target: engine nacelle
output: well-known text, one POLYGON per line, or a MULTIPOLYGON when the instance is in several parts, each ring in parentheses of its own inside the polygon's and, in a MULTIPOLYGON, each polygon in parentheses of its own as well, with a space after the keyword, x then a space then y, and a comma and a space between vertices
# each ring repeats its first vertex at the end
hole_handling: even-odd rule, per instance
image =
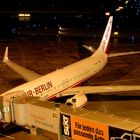
POLYGON ((84 95, 76 95, 66 101, 66 105, 72 106, 74 108, 81 108, 85 105, 87 101, 87 97, 84 95))

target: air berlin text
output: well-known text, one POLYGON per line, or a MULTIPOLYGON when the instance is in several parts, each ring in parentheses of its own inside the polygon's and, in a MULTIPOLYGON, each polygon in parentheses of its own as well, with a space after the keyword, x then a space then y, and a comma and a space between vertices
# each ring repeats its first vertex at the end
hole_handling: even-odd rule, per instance
POLYGON ((35 96, 45 91, 46 91, 52 87, 53 87, 53 85, 51 81, 47 82, 43 84, 36 87, 33 87, 35 88, 31 90, 31 89, 26 92, 26 95, 31 96, 35 96))

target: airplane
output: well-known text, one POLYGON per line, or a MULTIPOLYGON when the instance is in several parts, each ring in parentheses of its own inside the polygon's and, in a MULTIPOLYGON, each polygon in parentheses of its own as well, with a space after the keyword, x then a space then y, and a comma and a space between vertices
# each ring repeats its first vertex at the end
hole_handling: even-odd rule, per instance
MULTIPOLYGON (((110 94, 113 92, 123 91, 140 90, 140 86, 135 85, 133 86, 128 85, 122 86, 96 86, 90 87, 88 86, 78 87, 79 84, 88 79, 92 77, 104 68, 107 62, 108 58, 107 49, 108 51, 108 44, 110 39, 111 33, 112 28, 113 16, 109 16, 108 22, 100 44, 97 50, 90 56, 84 59, 69 65, 57 70, 47 74, 43 76, 25 68, 19 65, 12 61, 8 58, 8 47, 6 48, 3 61, 6 64, 23 78, 27 81, 27 82, 9 90, 1 94, 0 96, 3 97, 7 95, 11 96, 11 94, 16 92, 17 91, 24 91, 24 93, 28 96, 36 96, 40 97, 40 100, 44 101, 49 100, 60 97, 68 96, 69 95, 74 95, 68 99, 67 98, 66 104, 69 105, 73 106, 77 108, 83 107, 86 104, 87 100, 86 94, 89 93, 93 94, 95 93, 106 94, 110 94)), ((7 105, 5 105, 3 111, 4 109, 5 122, 9 122, 8 118, 6 121, 6 115, 10 110, 11 109, 7 109, 7 105)), ((114 56, 125 55, 121 53, 119 54, 115 54, 111 56, 114 56)), ((130 54, 140 53, 138 52, 134 52, 130 54)))

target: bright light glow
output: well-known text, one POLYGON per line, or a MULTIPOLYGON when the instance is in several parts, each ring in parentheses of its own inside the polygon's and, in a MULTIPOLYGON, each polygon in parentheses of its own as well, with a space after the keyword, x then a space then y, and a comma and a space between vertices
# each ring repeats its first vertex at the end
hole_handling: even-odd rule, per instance
POLYGON ((58 31, 58 34, 61 34, 61 31, 58 31))
POLYGON ((117 30, 116 32, 115 30, 114 35, 118 35, 119 34, 117 30))
POLYGON ((120 11, 121 10, 125 8, 121 6, 120 6, 116 9, 116 11, 120 11))
POLYGON ((24 14, 25 17, 30 17, 30 14, 24 14))
POLYGON ((127 4, 128 2, 128 0, 124 3, 127 4))
POLYGON ((28 13, 20 13, 18 14, 19 20, 20 21, 30 21, 31 15, 28 13))
POLYGON ((121 6, 119 8, 120 10, 125 8, 121 6))
POLYGON ((60 26, 59 29, 60 30, 63 28, 60 26))
POLYGON ((25 15, 23 14, 18 14, 19 17, 23 17, 25 15))
POLYGON ((30 14, 25 14, 21 13, 17 15, 20 17, 30 17, 30 14))
POLYGON ((110 12, 105 12, 106 17, 107 16, 110 16, 110 12))
POLYGON ((89 48, 91 51, 93 49, 90 45, 89 48))

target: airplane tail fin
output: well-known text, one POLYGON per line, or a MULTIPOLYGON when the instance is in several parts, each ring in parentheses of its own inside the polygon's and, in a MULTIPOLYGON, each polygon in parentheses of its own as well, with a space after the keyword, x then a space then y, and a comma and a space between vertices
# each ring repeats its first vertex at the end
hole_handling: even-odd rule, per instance
POLYGON ((110 16, 108 22, 104 33, 99 47, 97 50, 98 51, 102 51, 103 53, 107 53, 108 45, 110 39, 111 33, 112 28, 113 16, 110 16))

